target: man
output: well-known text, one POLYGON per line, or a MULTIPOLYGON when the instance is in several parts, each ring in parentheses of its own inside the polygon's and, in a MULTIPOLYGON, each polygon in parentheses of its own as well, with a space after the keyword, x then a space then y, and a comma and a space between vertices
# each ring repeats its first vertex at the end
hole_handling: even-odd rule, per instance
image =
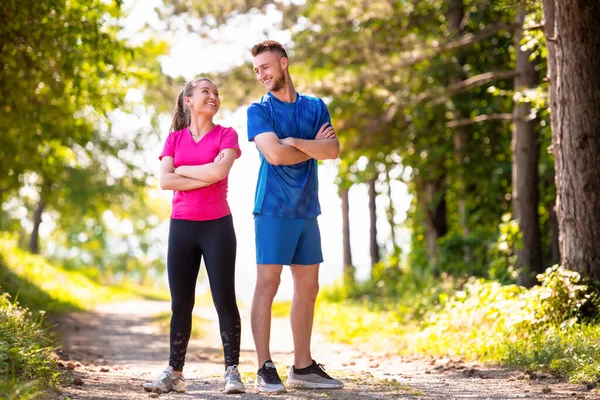
POLYGON ((255 385, 260 391, 280 393, 286 390, 271 359, 270 348, 271 307, 279 285, 283 265, 290 265, 294 286, 294 293, 290 317, 294 344, 294 363, 289 372, 286 384, 304 388, 342 388, 343 383, 329 376, 321 365, 312 360, 310 347, 315 301, 319 290, 318 281, 319 264, 323 261, 317 216, 321 213, 318 197, 317 160, 336 159, 339 153, 339 142, 330 123, 329 113, 322 99, 306 96, 296 92, 288 70, 289 61, 285 50, 279 42, 268 40, 255 45, 251 50, 256 77, 267 89, 267 94, 248 108, 248 136, 250 141, 254 141, 260 153, 261 162, 256 190, 254 207, 257 268, 257 280, 251 309, 251 325, 257 353, 259 370, 255 385))

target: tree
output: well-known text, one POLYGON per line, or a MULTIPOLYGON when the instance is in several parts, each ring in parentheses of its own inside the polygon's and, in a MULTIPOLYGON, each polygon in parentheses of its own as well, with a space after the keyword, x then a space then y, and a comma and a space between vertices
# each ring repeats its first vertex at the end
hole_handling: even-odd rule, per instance
POLYGON ((521 7, 517 13, 517 27, 514 35, 516 58, 516 74, 514 79, 515 99, 513 114, 512 159, 512 196, 514 217, 518 223, 522 237, 522 245, 516 250, 517 256, 517 267, 519 271, 518 282, 521 286, 531 287, 537 282, 536 275, 544 271, 543 264, 538 210, 539 206, 538 172, 539 154, 536 124, 536 119, 532 114, 531 104, 526 95, 526 91, 534 87, 538 82, 538 72, 530 60, 531 52, 522 49, 522 34, 523 26, 527 12, 521 7))
MULTIPOLYGON (((84 242, 69 239, 80 236, 90 242, 104 233, 102 214, 110 208, 122 215, 132 209, 132 199, 143 199, 151 170, 133 161, 144 147, 148 136, 156 133, 151 129, 140 128, 128 133, 126 137, 117 137, 112 130, 112 116, 114 112, 131 112, 133 107, 125 98, 131 88, 141 89, 157 84, 162 75, 157 57, 165 52, 165 43, 149 41, 135 46, 118 36, 120 29, 121 1, 85 0, 55 0, 25 1, 7 0, 0 5, 0 35, 3 47, 0 56, 0 96, 3 102, 0 112, 0 120, 6 129, 0 153, 0 169, 7 172, 0 176, 0 203, 5 204, 8 199, 15 201, 31 210, 32 229, 29 244, 31 251, 40 252, 39 230, 44 215, 53 214, 57 225, 69 240, 60 243, 86 247, 84 242), (27 198, 21 194, 24 187, 34 194, 27 198)), ((100 256, 107 257, 107 243, 101 238, 94 243, 100 256)))
POLYGON ((566 268, 579 272, 586 278, 600 279, 600 176, 600 76, 597 69, 600 64, 600 2, 580 0, 543 0, 544 30, 548 52, 548 67, 550 86, 550 101, 553 151, 556 162, 557 211, 561 262, 566 268))
MULTIPOLYGON (((196 3, 190 13, 200 19, 201 32, 228 22, 244 13, 275 7, 284 13, 284 27, 293 26, 289 53, 293 61, 295 83, 299 90, 326 98, 342 147, 341 157, 350 167, 362 155, 372 163, 380 163, 393 153, 407 169, 410 192, 415 198, 409 217, 414 234, 409 264, 421 268, 432 264, 438 272, 487 274, 487 247, 496 241, 499 223, 503 214, 511 211, 511 126, 515 70, 514 49, 515 12, 510 8, 499 8, 496 2, 467 0, 415 2, 394 2, 387 0, 361 0, 309 2, 292 10, 286 10, 285 2, 228 0, 213 20, 208 17, 210 5, 203 1, 196 3)), ((368 181, 365 171, 353 171, 354 183, 368 181)), ((183 0, 167 0, 181 16, 183 0)), ((543 199, 545 205, 550 200, 549 189, 543 199)))
POLYGON ((369 236, 371 264, 372 268, 380 261, 381 257, 380 253, 380 249, 377 240, 377 216, 376 199, 377 195, 376 186, 376 181, 375 177, 371 177, 366 181, 368 189, 369 203, 369 217, 370 223, 369 236))

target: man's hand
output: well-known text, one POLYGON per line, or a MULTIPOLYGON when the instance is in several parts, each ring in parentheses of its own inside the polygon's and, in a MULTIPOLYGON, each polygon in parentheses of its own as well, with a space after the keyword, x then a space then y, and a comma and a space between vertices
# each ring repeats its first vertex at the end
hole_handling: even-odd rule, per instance
POLYGON ((280 139, 279 138, 279 142, 283 145, 294 147, 294 144, 295 138, 291 137, 286 137, 288 138, 280 139))
POLYGON ((332 139, 336 138, 335 132, 333 127, 331 126, 327 126, 330 124, 327 122, 323 124, 319 130, 316 135, 315 140, 324 139, 332 139))
POLYGON ((309 157, 317 160, 334 159, 338 157, 339 153, 339 141, 335 134, 333 127, 329 126, 329 123, 325 123, 320 128, 314 140, 307 140, 290 137, 278 140, 280 143, 284 145, 290 146, 300 151, 309 157), (319 140, 321 139, 330 139, 328 140, 319 140))

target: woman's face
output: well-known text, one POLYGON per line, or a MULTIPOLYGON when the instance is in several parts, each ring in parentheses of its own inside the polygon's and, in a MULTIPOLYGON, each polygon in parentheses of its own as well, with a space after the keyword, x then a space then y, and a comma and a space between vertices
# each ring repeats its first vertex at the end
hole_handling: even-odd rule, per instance
POLYGON ((192 92, 192 97, 186 97, 185 101, 192 112, 192 114, 200 114, 205 113, 214 116, 218 111, 220 106, 220 102, 218 90, 215 84, 206 80, 204 80, 197 83, 192 92))

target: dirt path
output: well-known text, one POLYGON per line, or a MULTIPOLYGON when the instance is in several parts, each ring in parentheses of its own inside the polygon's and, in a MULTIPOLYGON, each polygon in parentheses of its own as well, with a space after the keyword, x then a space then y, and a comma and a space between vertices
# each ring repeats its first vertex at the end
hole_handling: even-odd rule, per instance
MULTIPOLYGON (((532 377, 519 372, 496 369, 446 360, 407 360, 393 355, 393 348, 387 353, 373 352, 368 349, 329 343, 320 336, 315 334, 313 342, 313 355, 333 375, 345 381, 345 388, 340 390, 292 390, 276 397, 283 399, 473 399, 477 400, 542 399, 600 399, 600 390, 554 382, 548 377, 532 377)), ((152 396, 141 389, 141 384, 159 373, 165 367, 168 354, 168 338, 152 321, 152 315, 169 310, 168 303, 146 301, 100 306, 95 312, 67 314, 55 321, 64 343, 60 356, 65 367, 74 369, 75 383, 62 388, 59 399, 148 399, 152 396)), ((240 370, 247 388, 247 394, 228 395, 222 394, 222 358, 215 311, 210 307, 199 307, 195 313, 213 321, 206 326, 207 333, 203 339, 190 341, 187 362, 184 371, 188 385, 188 392, 184 394, 169 393, 159 395, 160 399, 223 399, 227 398, 264 399, 252 386, 256 368, 247 310, 242 310, 243 324, 240 370)), ((275 318, 272 329, 272 347, 274 360, 280 368, 292 364, 291 335, 288 320, 275 318)))

